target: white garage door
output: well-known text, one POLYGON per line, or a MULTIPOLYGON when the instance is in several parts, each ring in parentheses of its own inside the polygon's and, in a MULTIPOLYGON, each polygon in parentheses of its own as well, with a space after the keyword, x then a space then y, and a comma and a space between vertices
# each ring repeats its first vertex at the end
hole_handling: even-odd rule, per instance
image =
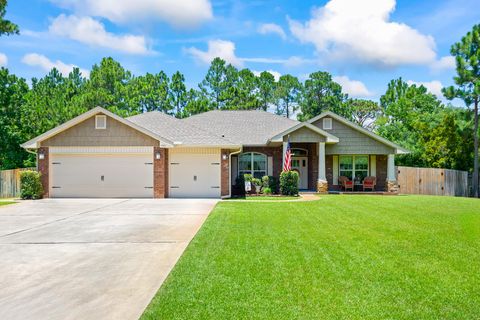
POLYGON ((134 154, 50 154, 50 197, 112 197, 121 198, 125 197, 140 198, 149 198, 153 197, 153 153, 134 154))
POLYGON ((169 197, 198 198, 219 198, 221 193, 220 184, 220 150, 208 150, 201 152, 192 153, 188 152, 181 152, 172 150, 169 155, 169 197))

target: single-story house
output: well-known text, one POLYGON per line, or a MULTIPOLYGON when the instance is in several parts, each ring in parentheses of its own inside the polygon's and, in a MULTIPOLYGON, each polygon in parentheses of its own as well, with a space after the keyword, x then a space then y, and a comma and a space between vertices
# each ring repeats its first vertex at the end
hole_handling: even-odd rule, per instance
POLYGON ((176 197, 229 197, 237 177, 248 172, 256 177, 280 175, 288 138, 291 142, 292 160, 292 169, 298 171, 300 176, 299 189, 324 191, 339 189, 338 176, 346 176, 358 183, 366 176, 377 176, 377 190, 386 190, 395 181, 394 156, 407 150, 331 112, 326 112, 306 122, 301 122, 262 111, 210 111, 183 119, 178 119, 160 112, 149 112, 126 118, 122 118, 99 106, 23 144, 22 147, 37 154, 37 166, 42 175, 45 197, 138 197, 153 198, 176 197))

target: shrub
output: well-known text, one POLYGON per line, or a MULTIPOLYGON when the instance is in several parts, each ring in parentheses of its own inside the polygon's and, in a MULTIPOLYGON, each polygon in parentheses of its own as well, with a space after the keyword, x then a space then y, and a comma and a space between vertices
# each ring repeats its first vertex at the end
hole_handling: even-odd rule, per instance
POLYGON ((280 190, 282 195, 286 195, 291 196, 298 195, 298 185, 299 177, 298 172, 294 171, 285 171, 287 172, 282 172, 280 176, 280 190))
POLYGON ((272 191, 270 187, 264 187, 263 189, 263 193, 266 195, 271 195, 272 193, 272 191))
POLYGON ((273 193, 277 193, 278 191, 278 181, 276 177, 272 176, 263 176, 262 178, 263 188, 267 188, 268 187, 271 191, 273 193))
POLYGON ((235 194, 239 196, 245 196, 245 183, 244 176, 242 175, 238 175, 235 181, 235 194))
POLYGON ((20 173, 21 191, 20 195, 22 199, 38 199, 42 197, 43 193, 43 189, 40 178, 40 173, 33 171, 27 170, 29 171, 23 171, 20 173))
POLYGON ((244 181, 247 182, 252 182, 253 177, 252 174, 244 174, 243 177, 244 177, 244 181))

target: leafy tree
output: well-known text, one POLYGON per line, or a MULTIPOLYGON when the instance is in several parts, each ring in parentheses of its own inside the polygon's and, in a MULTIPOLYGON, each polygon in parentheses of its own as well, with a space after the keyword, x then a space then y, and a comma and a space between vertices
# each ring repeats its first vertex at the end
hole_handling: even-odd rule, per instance
POLYGON ((169 99, 170 94, 169 91, 169 77, 161 70, 158 74, 152 74, 148 73, 143 76, 135 77, 125 84, 126 92, 125 103, 128 107, 129 114, 153 111, 159 111, 169 113, 173 110, 169 99))
POLYGON ((348 118, 357 124, 363 127, 370 129, 374 128, 375 120, 380 111, 380 107, 378 103, 370 100, 358 99, 349 99, 347 103, 347 108, 350 112, 349 111, 350 116, 348 118))
POLYGON ((23 135, 29 139, 38 135, 59 125, 88 110, 86 107, 76 102, 83 92, 85 84, 85 80, 82 76, 78 68, 76 68, 65 78, 58 70, 54 68, 44 77, 40 79, 33 78, 30 91, 26 94, 24 103, 22 107, 22 123, 27 124, 22 129, 23 135))
POLYGON ((184 110, 182 117, 186 117, 204 112, 211 110, 210 107, 210 101, 200 92, 193 89, 190 89, 187 93, 187 103, 184 110))
POLYGON ((302 90, 300 106, 301 104, 301 113, 299 117, 303 122, 314 117, 328 110, 345 117, 349 118, 350 116, 346 108, 345 103, 347 95, 343 94, 341 86, 332 80, 332 76, 326 72, 313 72, 305 82, 302 90))
POLYGON ((132 78, 131 73, 123 68, 120 63, 111 58, 103 58, 99 65, 95 64, 92 68, 89 79, 86 84, 86 89, 80 100, 84 108, 89 109, 100 106, 118 113, 123 116, 131 115, 139 112, 136 106, 130 106, 127 97, 127 87, 132 78))
POLYGON ((178 71, 173 74, 170 84, 170 88, 169 92, 171 104, 175 112, 176 117, 182 118, 184 113, 184 109, 187 104, 187 92, 185 84, 185 80, 184 75, 178 71))
POLYGON ((235 87, 233 86, 235 94, 229 104, 229 109, 238 109, 247 110, 258 109, 260 105, 260 102, 257 96, 257 85, 256 78, 254 74, 251 70, 247 69, 243 69, 238 72, 238 76, 235 87))
POLYGON ((0 137, 1 141, 0 146, 0 169, 7 169, 15 168, 23 165, 23 161, 27 158, 26 152, 20 148, 20 144, 25 142, 21 132, 22 127, 29 124, 23 124, 21 120, 21 106, 24 102, 25 96, 29 90, 25 80, 9 73, 8 69, 4 68, 0 68, 0 137))
POLYGON ((385 94, 380 97, 380 105, 381 109, 380 114, 376 121, 377 131, 380 135, 409 149, 411 153, 407 155, 397 157, 398 163, 404 165, 423 166, 428 165, 421 159, 424 152, 424 146, 418 142, 424 132, 418 128, 424 128, 422 124, 427 124, 431 126, 438 122, 438 114, 442 111, 444 107, 440 101, 423 86, 409 85, 400 78, 391 81, 385 94))
POLYGON ((260 107, 263 111, 267 111, 269 107, 275 100, 275 96, 276 84, 274 76, 268 71, 263 71, 256 79, 257 94, 259 102, 260 107))
POLYGON ((226 69, 226 62, 223 60, 217 57, 212 62, 203 81, 199 85, 200 90, 204 95, 210 102, 212 109, 221 109, 224 105, 223 103, 225 87, 226 69))
POLYGON ((460 42, 455 43, 451 48, 451 53, 456 59, 456 68, 457 76, 454 77, 455 87, 444 88, 443 93, 448 99, 459 98, 463 100, 468 108, 473 104, 473 109, 474 127, 473 131, 474 141, 474 161, 472 179, 472 190, 475 197, 479 197, 479 156, 478 107, 480 96, 480 24, 474 26, 472 30, 463 37, 460 42))
POLYGON ((275 95, 276 113, 280 115, 284 115, 288 118, 298 110, 298 103, 299 93, 301 89, 301 85, 297 78, 291 75, 287 74, 280 77, 275 91, 275 95))
POLYGON ((3 35, 19 34, 19 29, 17 25, 8 20, 4 19, 4 17, 6 13, 7 0, 0 0, 0 36, 3 35))

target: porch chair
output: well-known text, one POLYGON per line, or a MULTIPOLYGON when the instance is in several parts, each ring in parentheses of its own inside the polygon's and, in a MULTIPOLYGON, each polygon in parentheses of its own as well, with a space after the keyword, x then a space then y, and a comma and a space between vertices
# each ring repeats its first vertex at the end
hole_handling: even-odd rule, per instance
POLYGON ((373 192, 375 189, 376 181, 376 177, 370 176, 368 176, 364 178, 363 183, 363 191, 365 191, 365 189, 371 189, 373 192))
POLYGON ((354 189, 354 182, 349 179, 349 178, 345 176, 341 176, 337 178, 341 186, 346 191, 348 190, 346 189, 351 189, 353 193, 354 189))

